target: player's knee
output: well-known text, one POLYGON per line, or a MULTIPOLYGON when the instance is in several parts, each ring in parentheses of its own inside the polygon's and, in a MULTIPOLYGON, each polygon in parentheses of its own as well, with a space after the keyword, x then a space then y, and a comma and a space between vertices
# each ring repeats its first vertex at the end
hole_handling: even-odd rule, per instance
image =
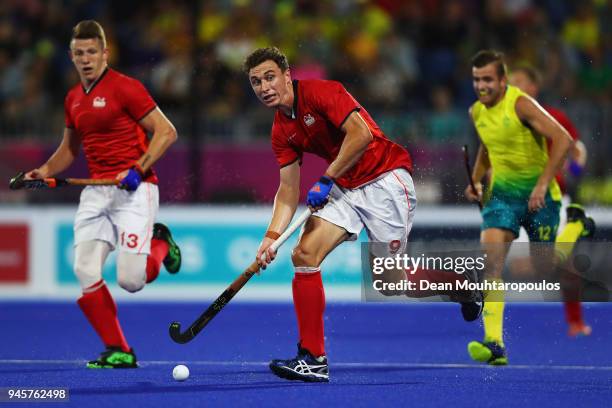
POLYGON ((102 274, 100 268, 96 268, 86 262, 75 262, 74 267, 74 272, 82 288, 87 288, 93 285, 98 282, 102 279, 102 274))
POLYGON ((138 254, 120 253, 117 259, 117 280, 120 287, 131 293, 141 290, 146 284, 146 254, 138 254))
POLYGON ((134 293, 140 291, 145 285, 145 280, 143 277, 121 276, 121 274, 118 278, 118 282, 119 286, 130 293, 134 293))
POLYGON ((485 275, 484 273, 485 278, 492 279, 498 279, 502 277, 503 269, 504 268, 503 263, 500 267, 500 265, 492 265, 488 266, 485 270, 485 275))
POLYGON ((79 244, 75 249, 74 268, 74 272, 82 288, 87 288, 102 280, 102 265, 103 261, 100 249, 96 247, 97 243, 88 243, 79 244))
POLYGON ((299 245, 294 248, 292 252, 292 262, 294 266, 317 266, 322 262, 318 258, 315 253, 309 251, 299 245))

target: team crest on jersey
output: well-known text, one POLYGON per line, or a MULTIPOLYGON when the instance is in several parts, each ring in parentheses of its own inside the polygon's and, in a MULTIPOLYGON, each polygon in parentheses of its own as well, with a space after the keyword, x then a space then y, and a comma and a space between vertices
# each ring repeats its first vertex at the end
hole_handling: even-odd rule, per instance
POLYGON ((304 123, 308 126, 310 126, 315 123, 315 118, 311 115, 310 114, 306 114, 303 119, 304 119, 304 123))
POLYGON ((101 97, 95 97, 93 101, 93 107, 98 108, 102 108, 106 106, 106 103, 105 98, 101 97))

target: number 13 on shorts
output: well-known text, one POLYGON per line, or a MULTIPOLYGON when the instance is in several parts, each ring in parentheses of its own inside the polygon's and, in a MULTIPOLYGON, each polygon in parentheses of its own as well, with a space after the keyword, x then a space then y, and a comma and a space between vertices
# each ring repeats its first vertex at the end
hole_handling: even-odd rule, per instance
POLYGON ((130 249, 134 249, 138 247, 139 243, 139 238, 137 234, 132 233, 128 233, 124 231, 122 231, 120 235, 120 246, 125 247, 130 249))

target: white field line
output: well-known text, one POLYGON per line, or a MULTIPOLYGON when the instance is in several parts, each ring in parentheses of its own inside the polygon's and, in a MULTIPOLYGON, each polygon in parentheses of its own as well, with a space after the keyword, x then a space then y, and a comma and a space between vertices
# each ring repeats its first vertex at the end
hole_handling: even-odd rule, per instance
MULTIPOLYGON (((443 368, 513 370, 573 370, 612 371, 612 366, 594 366, 572 365, 510 365, 501 367, 475 364, 430 363, 395 363, 371 362, 367 363, 363 362, 340 362, 338 363, 331 363, 332 367, 353 368, 443 368)), ((181 361, 159 360, 150 360, 148 361, 138 361, 142 366, 155 365, 172 365, 181 362, 188 365, 209 366, 233 366, 237 367, 252 366, 267 366, 269 362, 262 362, 248 361, 244 362, 236 361, 181 361)), ((0 359, 0 365, 15 365, 38 364, 54 365, 67 364, 83 364, 87 360, 33 360, 11 359, 0 359)))

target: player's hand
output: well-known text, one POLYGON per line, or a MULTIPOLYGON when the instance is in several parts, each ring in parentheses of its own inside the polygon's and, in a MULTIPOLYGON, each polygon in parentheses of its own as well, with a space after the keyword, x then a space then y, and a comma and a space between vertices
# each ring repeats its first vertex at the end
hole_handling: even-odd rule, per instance
POLYGON ((124 189, 128 191, 135 191, 138 187, 142 181, 142 175, 135 167, 130 169, 122 172, 117 175, 116 179, 121 180, 118 186, 120 189, 124 189))
POLYGON ((26 173, 24 177, 25 180, 39 179, 43 179, 49 176, 48 175, 42 168, 36 168, 26 173))
POLYGON ((326 176, 322 176, 313 186, 308 192, 307 197, 307 205, 314 211, 315 211, 321 208, 327 203, 329 194, 334 184, 334 182, 331 178, 326 176))
POLYGON ((276 251, 273 251, 270 247, 276 240, 268 237, 264 237, 257 252, 256 257, 257 263, 262 267, 260 268, 265 270, 267 266, 275 259, 276 255, 276 251))
POLYGON ((465 197, 470 201, 477 201, 481 202, 482 200, 482 189, 483 191, 482 183, 478 182, 473 184, 476 190, 473 189, 471 185, 467 186, 464 192, 465 197))
POLYGON ((545 207, 545 197, 549 186, 538 183, 533 189, 529 199, 528 206, 529 211, 537 211, 545 207))

